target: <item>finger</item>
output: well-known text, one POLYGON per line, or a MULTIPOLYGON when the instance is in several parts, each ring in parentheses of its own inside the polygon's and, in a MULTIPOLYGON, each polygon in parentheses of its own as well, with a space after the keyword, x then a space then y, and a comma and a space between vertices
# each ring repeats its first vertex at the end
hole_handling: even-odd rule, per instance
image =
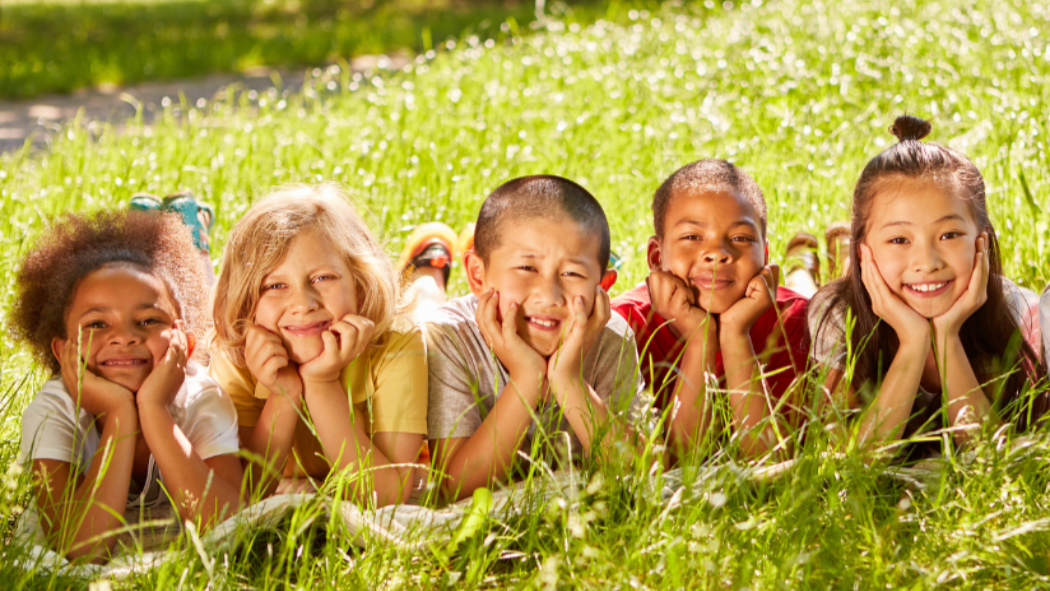
MULTIPOLYGON (((501 328, 501 335, 504 343, 512 342, 517 335, 516 330, 516 320, 519 307, 518 303, 511 303, 504 316, 501 328)), ((495 320, 493 317, 493 321, 495 324, 495 320)))
POLYGON ((331 361, 338 357, 339 351, 339 346, 336 335, 329 331, 325 331, 321 335, 323 347, 322 351, 319 356, 331 361))
POLYGON ((611 300, 607 291, 600 286, 597 289, 597 294, 595 304, 595 313, 591 316, 596 316, 598 324, 603 327, 606 325, 611 317, 611 300))
POLYGON ((375 323, 371 320, 365 317, 351 314, 344 317, 343 321, 355 327, 357 331, 358 340, 358 344, 362 346, 370 342, 375 332, 375 323))
POLYGON ((339 360, 343 363, 347 363, 356 357, 356 350, 360 340, 360 336, 358 327, 347 322, 340 321, 334 324, 329 328, 329 332, 338 338, 338 354, 339 360))

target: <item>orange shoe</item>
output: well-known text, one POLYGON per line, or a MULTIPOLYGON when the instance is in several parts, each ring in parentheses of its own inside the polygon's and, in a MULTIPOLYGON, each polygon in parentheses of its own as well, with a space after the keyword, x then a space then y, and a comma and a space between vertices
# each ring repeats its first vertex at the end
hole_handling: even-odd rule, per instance
POLYGON ((429 222, 416 227, 407 240, 404 248, 399 258, 399 266, 404 274, 413 273, 417 268, 428 266, 442 270, 445 282, 447 286, 451 270, 453 246, 458 240, 454 230, 442 222, 429 222))

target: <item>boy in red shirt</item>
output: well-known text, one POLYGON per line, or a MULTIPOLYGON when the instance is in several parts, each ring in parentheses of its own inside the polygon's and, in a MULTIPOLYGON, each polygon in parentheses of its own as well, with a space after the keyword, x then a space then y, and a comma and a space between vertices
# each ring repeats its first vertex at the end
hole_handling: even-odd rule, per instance
MULTIPOLYGON (((766 206, 761 189, 746 172, 723 160, 701 160, 675 171, 656 191, 652 204, 655 232, 648 245, 649 278, 640 285, 612 300, 612 308, 629 322, 636 335, 644 380, 653 389, 658 410, 673 409, 667 421, 668 442, 677 457, 700 441, 712 422, 711 398, 716 392, 707 388, 711 376, 723 383, 732 411, 732 429, 741 433, 741 448, 748 457, 757 457, 774 448, 779 441, 769 415, 805 368, 810 347, 806 319, 807 298, 778 286, 779 268, 769 264, 766 237, 766 206)), ((779 406, 782 418, 794 419, 789 404, 779 406)))

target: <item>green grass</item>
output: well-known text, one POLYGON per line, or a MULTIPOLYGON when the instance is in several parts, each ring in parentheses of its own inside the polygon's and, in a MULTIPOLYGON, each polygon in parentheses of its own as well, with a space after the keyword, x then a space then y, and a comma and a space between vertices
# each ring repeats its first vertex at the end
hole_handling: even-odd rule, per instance
MULTIPOLYGON (((436 218, 460 229, 489 191, 511 176, 544 172, 567 175, 592 190, 609 211, 615 249, 627 259, 619 290, 644 278, 644 243, 652 231, 648 200, 660 181, 680 165, 701 157, 727 157, 754 173, 769 201, 771 250, 775 257, 796 230, 821 231, 826 222, 846 218, 853 184, 866 161, 893 140, 885 128, 905 111, 933 121, 932 140, 959 147, 973 158, 985 175, 993 221, 1001 236, 1007 275, 1038 290, 1050 277, 1048 118, 1050 114, 1050 4, 947 0, 894 9, 875 2, 826 3, 816 0, 789 0, 765 4, 672 6, 616 24, 572 25, 555 21, 545 30, 496 42, 468 36, 403 73, 364 79, 333 72, 302 95, 265 94, 253 102, 174 106, 149 129, 133 125, 120 136, 107 127, 69 128, 48 151, 0 155, 0 280, 8 286, 27 239, 38 234, 47 215, 123 205, 133 192, 190 189, 218 207, 217 247, 237 218, 275 183, 335 180, 349 185, 394 254, 413 225, 436 218)), ((204 589, 369 587, 404 588, 456 586, 699 589, 1013 589, 1050 588, 1050 496, 1050 441, 1042 434, 1031 447, 1011 454, 981 445, 973 462, 956 458, 926 490, 908 493, 855 458, 830 459, 816 430, 798 453, 801 467, 782 482, 758 486, 743 480, 728 454, 714 455, 704 467, 707 480, 669 512, 641 471, 615 479, 578 501, 488 527, 447 561, 377 547, 350 554, 339 536, 316 541, 297 559, 300 538, 264 540, 231 554, 211 579, 196 553, 186 549, 154 573, 115 585, 204 589), (577 528, 577 520, 593 511, 594 519, 577 528)), ((17 448, 20 410, 44 377, 17 342, 0 341, 1 473, 17 448)), ((0 561, 0 577, 13 589, 87 584, 17 572, 10 562, 20 549, 7 546, 0 561)), ((3 494, 1 509, 29 502, 24 476, 3 494)), ((458 271, 452 289, 465 290, 458 271)))
MULTIPOLYGON (((272 0, 111 0, 86 2, 69 0, 23 0, 0 3, 0 97, 25 98, 47 93, 66 93, 84 87, 197 77, 216 72, 241 72, 257 66, 319 66, 348 60, 357 55, 425 51, 449 37, 475 33, 486 38, 504 36, 499 27, 511 18, 523 26, 534 20, 535 3, 529 0, 272 0)), ((605 14, 607 3, 591 0, 552 4, 552 11, 590 22, 605 14)))

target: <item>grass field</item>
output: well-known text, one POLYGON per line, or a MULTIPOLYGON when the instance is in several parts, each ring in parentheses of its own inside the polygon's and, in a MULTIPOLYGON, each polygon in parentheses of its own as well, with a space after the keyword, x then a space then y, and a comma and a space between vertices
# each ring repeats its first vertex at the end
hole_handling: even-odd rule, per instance
MULTIPOLYGON (((235 0, 6 0, 0 4, 0 97, 24 98, 49 93, 64 93, 86 87, 121 85, 145 81, 197 77, 218 72, 242 72, 258 66, 321 66, 345 62, 358 55, 426 51, 449 37, 467 32, 489 38, 504 36, 509 18, 524 27, 535 19, 535 2, 529 0, 235 0)), ((599 17, 616 17, 618 4, 587 0, 551 3, 549 11, 574 21, 592 22, 599 17)), ((622 5, 659 4, 632 0, 622 5)))
MULTIPOLYGON (((406 72, 366 79, 333 72, 306 93, 285 98, 276 93, 238 104, 175 105, 151 128, 132 125, 125 133, 72 127, 46 152, 0 155, 0 281, 9 286, 26 241, 39 233, 45 217, 63 211, 122 206, 133 192, 190 189, 218 208, 217 244, 252 201, 277 183, 334 180, 347 183, 395 254, 413 225, 436 218, 458 228, 474 217, 482 197, 508 177, 543 172, 567 175, 593 191, 609 211, 615 250, 627 259, 619 290, 644 278, 643 248, 652 226, 647 202, 659 182, 680 165, 701 157, 727 157, 754 173, 769 201, 771 253, 779 253, 793 231, 821 232, 826 222, 846 218, 853 184, 866 161, 893 140, 886 129, 898 113, 913 113, 933 122, 932 138, 968 153, 985 174, 993 220, 1001 237, 1008 276, 1038 290, 1050 279, 1048 120, 1050 116, 1050 3, 947 0, 890 8, 879 2, 758 1, 701 4, 630 13, 623 24, 550 24, 542 31, 494 42, 466 35, 431 59, 419 59, 406 72)), ((854 457, 831 458, 817 428, 798 452, 799 469, 775 484, 750 485, 725 452, 686 466, 704 475, 701 491, 669 510, 649 486, 646 468, 606 473, 605 484, 584 498, 511 523, 491 523, 454 553, 441 559, 375 548, 346 554, 347 542, 338 536, 308 543, 296 535, 255 542, 207 569, 197 553, 187 548, 150 574, 112 583, 117 588, 253 589, 488 587, 631 589, 1050 589, 1050 439, 1040 434, 1029 447, 1008 453, 991 441, 976 448, 976 460, 950 456, 947 467, 926 489, 907 492, 854 457)), ((18 444, 20 411, 45 376, 7 335, 0 342, 0 474, 9 466, 18 444)), ((82 587, 89 582, 14 568, 21 549, 10 544, 0 551, 0 578, 7 588, 82 587)), ((27 478, 10 472, 0 503, 4 513, 29 502, 27 478)), ((459 274, 452 289, 465 289, 459 274)))

